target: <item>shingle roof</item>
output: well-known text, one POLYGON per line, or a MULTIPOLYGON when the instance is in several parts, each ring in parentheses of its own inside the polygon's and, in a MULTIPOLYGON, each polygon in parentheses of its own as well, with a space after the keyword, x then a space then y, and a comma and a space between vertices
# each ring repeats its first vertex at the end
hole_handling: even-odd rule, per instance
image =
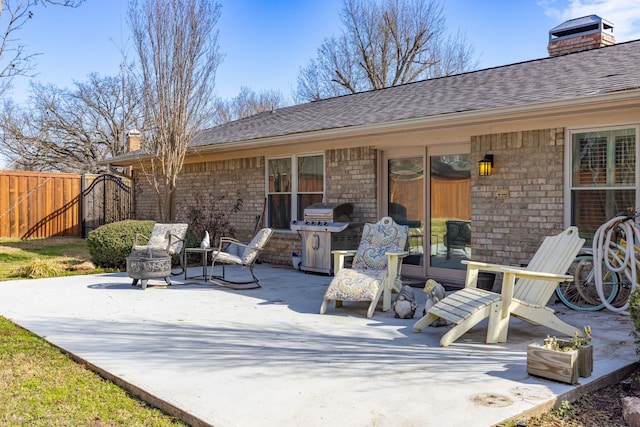
POLYGON ((640 88, 640 40, 582 52, 524 62, 439 78, 282 108, 271 112, 266 112, 215 127, 202 132, 190 145, 199 147, 221 143, 237 142, 309 132, 391 122, 399 120, 435 116, 468 111, 521 106, 545 102, 568 100, 595 95, 640 88))

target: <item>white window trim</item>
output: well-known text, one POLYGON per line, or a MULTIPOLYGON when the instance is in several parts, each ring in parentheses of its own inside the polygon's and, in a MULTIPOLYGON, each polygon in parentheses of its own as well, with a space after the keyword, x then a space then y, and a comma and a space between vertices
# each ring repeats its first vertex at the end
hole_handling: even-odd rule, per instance
MULTIPOLYGON (((307 152, 303 153, 275 156, 270 156, 266 157, 265 166, 265 204, 269 203, 268 202, 269 191, 269 163, 271 160, 284 159, 290 159, 291 161, 292 187, 291 192, 281 194, 291 194, 291 219, 296 221, 303 218, 297 218, 298 208, 298 159, 301 157, 322 156, 323 178, 323 191, 313 194, 322 194, 322 201, 326 202, 326 181, 327 177, 326 168, 326 157, 324 152, 307 152)), ((265 205, 265 224, 269 224, 270 222, 268 205, 265 205)))
MULTIPOLYGON (((571 223, 572 202, 571 195, 573 189, 572 176, 572 143, 574 134, 617 130, 630 129, 635 129, 636 138, 636 142, 635 146, 636 150, 635 179, 635 192, 636 204, 640 203, 640 125, 635 124, 597 127, 579 128, 566 128, 565 132, 564 163, 564 223, 567 228, 571 223)), ((619 189, 622 187, 601 187, 601 189, 619 189)))

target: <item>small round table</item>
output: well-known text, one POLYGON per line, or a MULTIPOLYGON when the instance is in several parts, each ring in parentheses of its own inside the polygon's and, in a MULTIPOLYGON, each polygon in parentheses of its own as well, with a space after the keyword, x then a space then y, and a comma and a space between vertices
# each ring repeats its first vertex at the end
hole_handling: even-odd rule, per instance
POLYGON ((138 250, 131 253, 126 259, 126 267, 128 276, 133 279, 132 286, 136 286, 140 279, 142 290, 146 289, 147 283, 149 279, 164 278, 167 285, 171 285, 170 277, 171 273, 171 256, 164 251, 154 250, 138 250))

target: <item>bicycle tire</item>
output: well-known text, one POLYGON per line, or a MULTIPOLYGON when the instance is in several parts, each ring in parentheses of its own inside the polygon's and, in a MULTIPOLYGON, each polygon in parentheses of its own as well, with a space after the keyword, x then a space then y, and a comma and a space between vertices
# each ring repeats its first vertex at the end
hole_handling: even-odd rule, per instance
MULTIPOLYGON (((559 284, 556 289, 556 295, 565 306, 578 311, 598 311, 603 309, 605 305, 598 296, 595 281, 593 277, 593 255, 578 255, 570 267, 568 273, 574 276, 574 280, 570 282, 564 282, 559 284)), ((606 269, 604 269, 606 276, 603 280, 603 284, 607 298, 607 302, 613 301, 619 293, 620 287, 620 282, 619 277, 616 273, 606 269)))

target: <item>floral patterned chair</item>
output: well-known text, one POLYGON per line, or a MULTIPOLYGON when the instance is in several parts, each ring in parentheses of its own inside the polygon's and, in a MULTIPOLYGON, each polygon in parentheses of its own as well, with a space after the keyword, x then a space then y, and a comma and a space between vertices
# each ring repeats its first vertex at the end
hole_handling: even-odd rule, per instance
POLYGON ((336 308, 342 306, 342 301, 371 301, 366 316, 371 318, 381 296, 383 296, 383 312, 391 309, 391 292, 401 290, 401 273, 402 259, 409 254, 405 250, 408 234, 408 227, 396 224, 391 217, 385 217, 375 224, 364 224, 362 238, 356 251, 340 250, 334 252, 334 271, 335 275, 326 292, 320 310, 320 314, 325 314, 329 301, 334 300, 336 308), (353 256, 352 268, 344 268, 346 256, 353 256))
MULTIPOLYGON (((184 271, 184 259, 182 255, 182 251, 184 246, 184 242, 189 224, 183 223, 156 223, 153 227, 150 236, 148 236, 138 233, 134 236, 134 240, 132 252, 138 252, 154 250, 159 250, 167 253, 172 256, 178 256, 181 266, 182 271, 184 271)), ((180 272, 171 274, 175 275, 182 273, 180 272)))

